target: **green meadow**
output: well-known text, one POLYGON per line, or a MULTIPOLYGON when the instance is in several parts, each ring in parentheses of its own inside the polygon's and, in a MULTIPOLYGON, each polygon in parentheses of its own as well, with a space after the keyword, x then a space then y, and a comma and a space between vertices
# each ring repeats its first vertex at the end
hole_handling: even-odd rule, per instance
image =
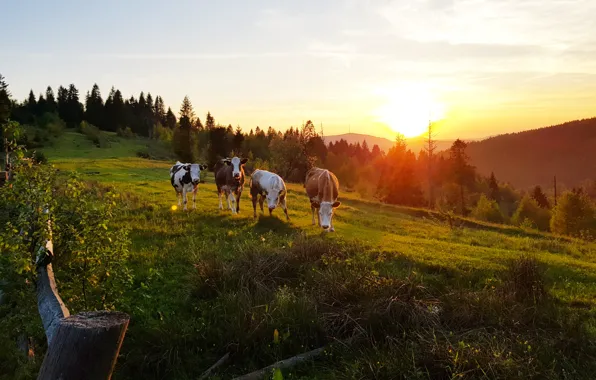
MULTIPOLYGON (((141 139, 123 139, 111 134, 109 148, 97 148, 79 133, 68 132, 43 154, 61 171, 75 171, 100 189, 115 188, 120 196, 120 209, 113 228, 130 228, 134 285, 127 289, 116 308, 132 316, 116 368, 115 379, 195 379, 227 352, 230 359, 211 374, 216 380, 233 378, 319 347, 327 347, 324 353, 309 361, 277 373, 275 378, 294 379, 529 379, 591 379, 596 371, 596 244, 529 230, 457 218, 451 227, 444 216, 427 210, 386 205, 357 197, 356 193, 339 192, 341 204, 334 217, 335 233, 325 233, 311 224, 311 210, 302 184, 287 184, 290 222, 286 222, 281 209, 254 219, 247 181, 241 200, 239 216, 219 209, 212 172, 205 173, 197 195, 197 209, 193 210, 190 195, 188 212, 173 208, 177 201, 167 173, 174 162, 138 158, 136 152, 154 143, 141 139)), ((55 268, 59 287, 61 268, 55 268)))

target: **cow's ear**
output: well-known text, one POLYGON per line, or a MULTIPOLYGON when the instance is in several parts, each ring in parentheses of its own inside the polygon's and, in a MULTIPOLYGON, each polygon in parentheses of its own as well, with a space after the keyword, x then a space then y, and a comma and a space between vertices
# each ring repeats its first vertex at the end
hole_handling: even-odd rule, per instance
POLYGON ((227 165, 231 165, 231 160, 229 159, 224 159, 223 162, 227 165))
POLYGON ((187 171, 189 171, 191 167, 191 165, 184 165, 184 169, 187 171))
POLYGON ((243 166, 248 160, 248 158, 242 158, 244 159, 240 159, 242 160, 240 161, 243 166))
POLYGON ((207 170, 208 166, 207 168, 207 165, 200 165, 200 169, 203 170, 207 170))
POLYGON ((334 208, 336 208, 340 206, 341 204, 341 202, 337 201, 335 201, 332 206, 334 208))

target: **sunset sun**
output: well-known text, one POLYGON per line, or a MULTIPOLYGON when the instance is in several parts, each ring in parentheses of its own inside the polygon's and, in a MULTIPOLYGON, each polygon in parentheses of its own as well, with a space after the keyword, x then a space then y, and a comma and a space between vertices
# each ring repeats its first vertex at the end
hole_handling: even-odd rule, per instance
POLYGON ((429 121, 436 121, 442 119, 445 113, 445 109, 444 105, 437 101, 428 90, 421 86, 410 85, 381 91, 382 95, 386 99, 383 105, 378 108, 375 112, 378 121, 386 125, 392 130, 397 133, 401 133, 406 137, 415 137, 424 133, 428 126, 429 121))

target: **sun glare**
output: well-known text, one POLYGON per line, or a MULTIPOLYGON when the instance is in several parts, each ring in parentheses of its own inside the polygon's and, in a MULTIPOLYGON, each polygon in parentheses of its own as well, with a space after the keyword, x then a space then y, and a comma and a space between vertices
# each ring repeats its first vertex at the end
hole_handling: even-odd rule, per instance
POLYGON ((421 86, 411 85, 409 86, 401 86, 390 90, 380 91, 386 100, 384 104, 376 110, 375 114, 379 122, 387 125, 390 129, 407 137, 415 137, 424 133, 428 127, 429 121, 437 121, 443 118, 445 113, 445 107, 432 96, 430 91, 421 86))

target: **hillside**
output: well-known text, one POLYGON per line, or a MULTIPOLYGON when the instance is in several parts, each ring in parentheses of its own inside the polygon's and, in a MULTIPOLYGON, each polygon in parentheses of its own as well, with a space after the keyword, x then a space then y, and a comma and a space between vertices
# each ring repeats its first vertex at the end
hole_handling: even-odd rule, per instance
POLYGON ((555 174, 559 184, 569 187, 579 185, 583 180, 596 177, 596 118, 568 122, 563 124, 532 130, 501 135, 476 142, 471 142, 467 151, 473 163, 481 174, 488 175, 493 171, 499 180, 509 182, 518 188, 526 188, 538 184, 551 189, 555 174))
MULTIPOLYGON (((240 215, 219 210, 212 172, 207 174, 197 193, 197 209, 185 213, 172 207, 177 201, 167 173, 172 162, 138 158, 135 153, 143 141, 112 137, 112 148, 96 148, 82 136, 72 132, 54 147, 43 151, 61 171, 76 170, 101 194, 110 185, 118 195, 120 213, 114 216, 112 228, 130 227, 132 259, 126 264, 134 277, 115 307, 132 315, 116 367, 116 379, 195 379, 227 352, 231 359, 216 370, 216 378, 229 379, 334 342, 339 342, 314 361, 283 371, 283 378, 299 379, 404 378, 410 379, 447 378, 562 378, 569 374, 576 379, 590 379, 596 369, 594 362, 594 308, 596 304, 596 245, 529 230, 457 219, 453 227, 428 210, 391 206, 361 199, 353 193, 340 193, 341 204, 334 218, 336 233, 324 234, 311 224, 310 204, 301 185, 288 184, 289 224, 276 209, 272 218, 261 214, 254 220, 248 190, 243 191, 240 215), (526 257, 535 253, 538 262, 526 257)), ((62 292, 67 281, 58 262, 54 268, 62 292)), ((22 365, 35 366, 37 362, 30 361, 22 365)))
MULTIPOLYGON (((347 133, 349 134, 334 135, 325 137, 326 144, 344 139, 350 144, 363 143, 365 139, 370 149, 376 144, 379 146, 381 150, 387 153, 394 144, 394 141, 384 138, 368 135, 353 133, 347 133)), ((425 147, 424 137, 416 137, 407 139, 408 148, 412 150, 412 151, 417 154, 425 147)), ((438 140, 436 142, 438 152, 449 148, 454 140, 438 140)))

